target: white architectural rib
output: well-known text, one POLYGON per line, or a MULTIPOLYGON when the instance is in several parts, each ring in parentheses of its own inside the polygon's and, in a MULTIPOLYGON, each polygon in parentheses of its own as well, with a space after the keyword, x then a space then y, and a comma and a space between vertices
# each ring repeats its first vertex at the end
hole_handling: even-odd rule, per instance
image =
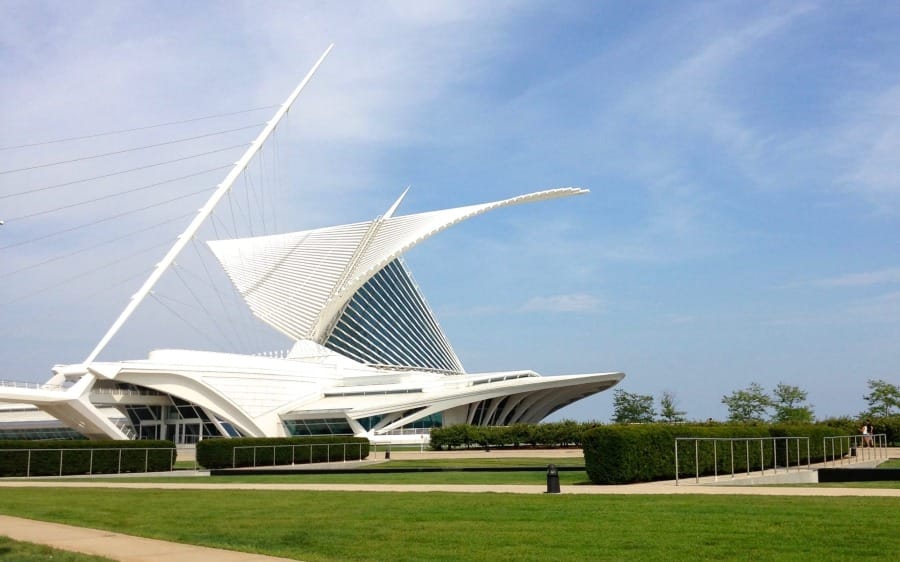
POLYGON ((308 339, 322 343, 345 305, 364 284, 389 263, 422 241, 464 220, 501 207, 586 193, 582 188, 561 188, 523 195, 495 202, 404 216, 393 216, 396 203, 383 218, 367 222, 280 235, 209 242, 210 247, 256 316, 295 340, 308 339))

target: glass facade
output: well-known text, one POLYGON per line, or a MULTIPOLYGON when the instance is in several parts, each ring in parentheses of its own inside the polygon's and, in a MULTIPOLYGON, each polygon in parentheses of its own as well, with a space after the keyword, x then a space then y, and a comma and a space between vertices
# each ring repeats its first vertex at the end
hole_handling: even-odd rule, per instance
POLYGON ((282 420, 286 429, 291 436, 310 436, 333 435, 353 435, 353 431, 348 421, 344 418, 320 418, 316 419, 290 420, 282 420))
POLYGON ((69 428, 61 427, 45 427, 43 428, 12 428, 0 429, 0 440, 82 440, 86 438, 79 433, 69 428))
MULTIPOLYGON (((168 439, 180 444, 186 444, 195 443, 203 438, 223 436, 217 424, 209 418, 204 409, 188 402, 171 396, 172 404, 167 406, 153 405, 142 405, 126 406, 126 413, 139 439, 168 439)), ((236 433, 235 428, 229 428, 236 433)), ((231 434, 226 428, 226 433, 231 434)))
POLYGON ((388 264, 357 291, 345 307, 325 343, 326 347, 363 363, 421 368, 453 373, 463 373, 462 366, 404 265, 398 258, 388 264))

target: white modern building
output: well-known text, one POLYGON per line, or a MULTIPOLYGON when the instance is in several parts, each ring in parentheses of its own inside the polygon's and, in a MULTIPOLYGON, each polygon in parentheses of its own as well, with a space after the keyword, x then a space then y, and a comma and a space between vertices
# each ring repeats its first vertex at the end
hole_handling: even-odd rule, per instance
POLYGON ((423 441, 431 428, 456 424, 499 425, 537 422, 568 404, 615 386, 625 375, 619 372, 545 377, 530 370, 471 374, 467 373, 401 258, 418 243, 460 222, 498 208, 587 193, 579 188, 553 189, 494 202, 410 215, 396 214, 403 196, 382 216, 366 222, 278 235, 208 242, 210 248, 254 315, 295 342, 289 352, 278 357, 167 349, 152 351, 146 359, 110 362, 98 361, 97 356, 165 271, 244 168, 308 80, 307 76, 166 256, 97 347, 81 364, 55 366, 52 378, 45 385, 0 384, 0 439, 81 436, 93 439, 169 439, 186 444, 203 438, 237 436, 346 435, 365 436, 375 442, 423 441))

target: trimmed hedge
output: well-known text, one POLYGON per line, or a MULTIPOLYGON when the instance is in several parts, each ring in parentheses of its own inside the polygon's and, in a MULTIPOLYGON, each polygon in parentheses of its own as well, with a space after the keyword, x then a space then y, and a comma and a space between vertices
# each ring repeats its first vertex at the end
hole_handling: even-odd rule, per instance
POLYGON ((316 437, 262 438, 223 438, 205 439, 197 443, 196 456, 198 464, 208 469, 240 467, 285 465, 365 459, 369 454, 370 444, 367 439, 349 436, 321 436, 316 437))
POLYGON ((561 422, 538 424, 516 424, 509 426, 477 426, 466 424, 461 424, 432 429, 430 436, 430 447, 435 450, 460 448, 519 447, 526 444, 535 447, 554 447, 581 446, 583 431, 596 427, 598 423, 580 423, 572 421, 561 421, 561 422))
MULTIPOLYGON (((622 484, 675 478, 675 438, 742 438, 809 437, 809 457, 804 443, 800 444, 799 463, 817 462, 823 459, 823 437, 853 434, 850 428, 819 424, 770 425, 730 424, 686 424, 682 425, 642 424, 638 425, 614 425, 597 427, 586 432, 583 446, 587 473, 592 482, 598 484, 622 484)), ((797 441, 778 441, 777 450, 773 451, 772 442, 765 442, 762 449, 762 460, 758 442, 750 442, 749 450, 744 442, 734 442, 733 471, 738 472, 759 470, 761 462, 766 468, 773 467, 773 456, 777 456, 779 466, 785 466, 785 459, 793 466, 798 463, 797 441)), ((699 475, 730 474, 732 470, 731 445, 722 442, 700 441, 696 450, 699 475)), ((694 442, 682 441, 679 445, 679 477, 692 477, 696 474, 694 442)))
POLYGON ((100 441, 78 440, 44 440, 40 441, 2 440, 0 444, 0 476, 41 476, 93 474, 105 474, 168 471, 172 470, 176 454, 175 445, 172 441, 151 440, 131 441, 105 440, 100 441))

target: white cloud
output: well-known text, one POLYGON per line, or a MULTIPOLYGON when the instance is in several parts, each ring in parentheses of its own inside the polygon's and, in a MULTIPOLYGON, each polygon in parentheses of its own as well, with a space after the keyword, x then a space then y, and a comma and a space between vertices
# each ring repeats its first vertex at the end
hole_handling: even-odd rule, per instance
POLYGON ((582 312, 595 312, 599 310, 601 305, 600 300, 593 296, 588 294, 580 294, 576 293, 541 297, 534 297, 527 301, 520 309, 525 312, 550 312, 559 313, 582 312))
POLYGON ((828 154, 843 164, 845 170, 836 183, 843 189, 863 198, 882 212, 894 214, 900 212, 900 160, 897 156, 900 152, 900 84, 895 84, 873 94, 868 92, 845 101, 844 108, 844 120, 829 136, 833 140, 828 154))
POLYGON ((830 278, 817 280, 812 283, 815 285, 825 287, 863 287, 876 285, 900 283, 900 267, 894 267, 873 271, 849 274, 830 278))

